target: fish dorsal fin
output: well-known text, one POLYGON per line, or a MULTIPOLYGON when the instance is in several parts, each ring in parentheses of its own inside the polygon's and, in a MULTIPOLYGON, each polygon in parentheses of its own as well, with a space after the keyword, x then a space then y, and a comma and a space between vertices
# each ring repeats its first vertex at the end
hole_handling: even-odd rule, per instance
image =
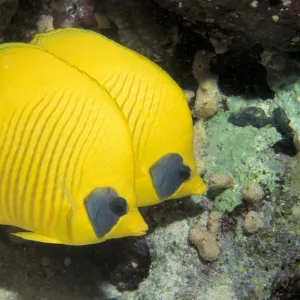
POLYGON ((41 235, 31 232, 19 232, 17 233, 11 233, 11 234, 19 237, 23 239, 38 242, 44 243, 59 244, 63 244, 57 240, 41 235))

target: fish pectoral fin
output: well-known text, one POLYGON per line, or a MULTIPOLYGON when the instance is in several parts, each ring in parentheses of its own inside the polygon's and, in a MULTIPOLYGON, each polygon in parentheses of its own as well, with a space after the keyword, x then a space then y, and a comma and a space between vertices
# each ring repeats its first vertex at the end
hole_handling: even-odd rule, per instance
POLYGON ((45 243, 58 244, 62 244, 62 243, 58 241, 45 236, 41 235, 31 232, 20 232, 16 233, 10 233, 13 235, 23 238, 23 239, 33 241, 45 243))
POLYGON ((138 179, 145 177, 147 174, 148 173, 144 170, 143 169, 140 165, 137 159, 135 159, 135 178, 138 179))

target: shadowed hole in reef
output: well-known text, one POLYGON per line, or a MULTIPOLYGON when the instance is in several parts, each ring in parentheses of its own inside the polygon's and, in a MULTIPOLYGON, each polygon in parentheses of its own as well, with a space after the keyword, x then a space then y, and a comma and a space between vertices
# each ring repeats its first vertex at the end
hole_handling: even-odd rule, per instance
POLYGON ((285 154, 291 157, 293 157, 297 155, 297 150, 294 145, 293 138, 284 138, 281 140, 276 142, 272 147, 272 148, 276 154, 281 153, 285 154))
POLYGON ((300 271, 299 267, 300 263, 300 259, 299 254, 296 254, 294 259, 287 262, 283 262, 281 266, 277 271, 272 284, 271 291, 270 300, 294 300, 299 299, 300 291, 300 271))
MULTIPOLYGON (((177 42, 175 46, 174 52, 171 56, 166 58, 162 63, 159 63, 162 68, 166 70, 182 89, 187 90, 192 90, 196 94, 199 84, 194 76, 192 67, 196 53, 196 52, 201 50, 205 50, 209 52, 214 52, 214 48, 210 42, 206 39, 202 37, 191 28, 183 25, 184 21, 182 17, 177 16, 177 23, 179 40, 177 42)), ((195 102, 196 97, 193 97, 189 103, 190 110, 194 108, 195 102)))
POLYGON ((192 218, 198 216, 204 211, 203 202, 199 203, 195 203, 188 197, 183 197, 185 198, 168 200, 161 203, 160 204, 147 207, 143 207, 139 209, 142 215, 149 227, 148 234, 152 233, 156 228, 160 228, 165 227, 171 224, 188 218, 192 218))
POLYGON ((176 46, 174 54, 174 60, 167 69, 167 70, 177 82, 183 89, 190 89, 196 91, 198 87, 198 83, 194 76, 192 72, 192 66, 195 56, 196 52, 200 50, 206 50, 211 52, 215 51, 214 50, 213 46, 206 40, 196 33, 190 28, 180 25, 182 21, 180 19, 178 24, 179 30, 179 34, 180 38, 176 46))
POLYGON ((277 131, 282 135, 282 139, 276 142, 272 147, 273 150, 276 154, 281 153, 292 157, 297 154, 297 150, 293 142, 295 133, 293 129, 289 126, 290 122, 284 110, 280 106, 273 110, 272 116, 268 117, 265 113, 263 109, 251 106, 233 113, 229 115, 228 121, 232 124, 239 127, 252 126, 256 128, 261 128, 270 125, 276 128, 277 131))
POLYGON ((282 139, 276 142, 272 147, 272 148, 276 154, 278 153, 282 153, 292 157, 297 155, 297 150, 294 144, 294 137, 295 133, 294 131, 290 126, 290 121, 285 112, 281 107, 277 107, 279 108, 274 109, 272 113, 273 121, 274 126, 277 130, 282 136, 282 139))
POLYGON ((275 6, 280 4, 283 2, 280 0, 271 0, 269 1, 271 6, 275 6))
POLYGON ((145 279, 148 275, 151 262, 149 247, 149 242, 144 238, 125 238, 123 239, 109 241, 109 243, 104 243, 99 247, 94 247, 90 249, 91 253, 90 258, 91 263, 98 266, 104 276, 121 291, 137 289, 141 281, 145 279))
POLYGON ((43 5, 42 1, 38 0, 18 0, 19 3, 17 11, 11 19, 9 26, 8 25, 3 34, 4 40, 6 42, 17 42, 24 41, 29 42, 32 36, 33 35, 28 35, 29 32, 33 34, 36 30, 36 25, 40 16, 40 12, 43 10, 43 5))
POLYGON ((210 67, 212 72, 218 75, 218 84, 221 91, 228 96, 241 96, 248 98, 258 97, 264 100, 269 99, 274 97, 274 93, 269 86, 267 82, 267 73, 264 66, 260 62, 260 55, 263 49, 260 45, 256 45, 248 50, 235 50, 231 49, 223 54, 219 54, 210 60, 210 67))
MULTIPOLYGON (((151 262, 150 252, 152 247, 151 243, 144 237, 131 237, 120 239, 111 240, 95 245, 82 246, 76 247, 61 245, 57 245, 38 243, 29 241, 21 244, 14 242, 18 240, 22 243, 23 239, 10 239, 7 232, 8 226, 0 226, 0 243, 11 249, 13 257, 18 250, 21 256, 27 264, 33 262, 39 265, 46 258, 49 262, 47 267, 50 271, 57 272, 57 276, 60 277, 61 285, 66 286, 79 285, 83 291, 86 285, 91 286, 93 291, 88 293, 99 295, 97 287, 102 281, 108 281, 121 291, 137 289, 139 285, 148 275, 151 262)), ((10 289, 21 294, 25 291, 17 290, 17 286, 5 286, 5 282, 1 282, 0 287, 10 289)), ((20 265, 20 273, 23 272, 23 261, 20 265)), ((38 267, 40 273, 43 268, 38 267)), ((45 277, 47 280, 47 271, 45 277)))
MULTIPOLYGON (((29 290, 8 278, 4 280, 0 279, 0 287, 13 291, 21 295, 23 300, 31 300, 33 291, 42 297, 44 290, 54 288, 53 292, 55 293, 67 288, 73 290, 75 285, 81 296, 98 297, 103 291, 98 287, 107 280, 121 291, 137 289, 140 283, 148 277, 151 261, 151 257, 155 257, 155 248, 150 239, 143 237, 131 237, 107 241, 97 245, 75 247, 69 246, 45 244, 27 241, 15 237, 12 239, 7 232, 8 226, 0 226, 0 255, 3 244, 10 257, 5 257, 5 261, 10 260, 8 267, 13 264, 13 271, 17 278, 24 278, 24 282, 32 285, 32 278, 38 276, 37 287, 29 290), (43 265, 46 258, 47 266, 43 265), (27 275, 28 269, 31 274, 27 275)), ((148 235, 158 227, 164 227, 168 224, 196 215, 203 211, 202 205, 196 204, 187 197, 182 199, 165 201, 159 205, 144 208, 140 211, 150 227, 148 235), (159 209, 161 218, 154 218, 154 212, 159 209)), ((19 229, 13 228, 13 232, 19 232, 19 229)))

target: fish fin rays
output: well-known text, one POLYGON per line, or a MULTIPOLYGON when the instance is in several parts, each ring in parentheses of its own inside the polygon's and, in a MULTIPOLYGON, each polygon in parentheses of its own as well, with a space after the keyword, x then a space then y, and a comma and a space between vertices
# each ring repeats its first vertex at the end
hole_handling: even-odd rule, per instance
POLYGON ((27 240, 44 243, 59 244, 63 244, 57 240, 41 235, 31 232, 19 232, 17 233, 11 233, 11 234, 21 238, 27 240))
POLYGON ((142 178, 146 176, 147 176, 147 172, 144 171, 140 165, 139 162, 135 156, 135 178, 138 179, 142 178))
POLYGON ((76 213, 77 211, 77 207, 70 192, 65 185, 58 181, 59 184, 64 195, 68 201, 70 208, 68 211, 67 215, 71 217, 71 215, 76 213))

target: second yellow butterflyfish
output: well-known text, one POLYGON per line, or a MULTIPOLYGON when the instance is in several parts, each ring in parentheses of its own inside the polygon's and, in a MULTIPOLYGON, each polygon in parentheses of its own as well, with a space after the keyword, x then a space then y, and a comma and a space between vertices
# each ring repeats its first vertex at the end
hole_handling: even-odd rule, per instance
POLYGON ((206 188, 197 171, 193 145, 193 128, 192 119, 184 93, 171 77, 159 67, 148 59, 129 49, 95 32, 81 29, 69 28, 64 28, 36 35, 30 44, 41 47, 58 57, 86 72, 104 86, 110 94, 117 102, 127 119, 131 131, 137 166, 136 183, 138 206, 144 206, 156 204, 167 199, 173 199, 195 194, 201 194, 205 192, 206 188))

